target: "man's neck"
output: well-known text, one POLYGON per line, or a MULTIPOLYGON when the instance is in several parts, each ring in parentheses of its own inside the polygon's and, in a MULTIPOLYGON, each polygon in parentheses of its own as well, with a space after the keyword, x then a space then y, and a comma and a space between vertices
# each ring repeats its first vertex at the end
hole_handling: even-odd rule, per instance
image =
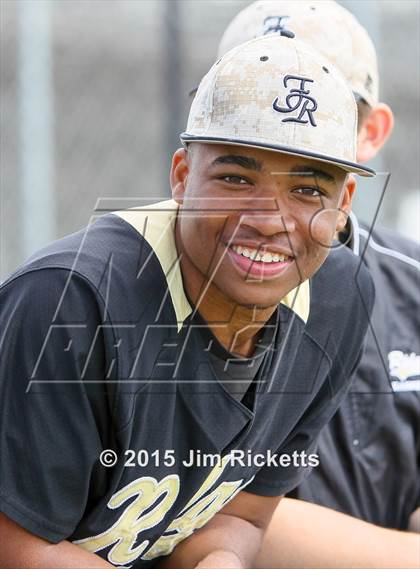
POLYGON ((192 301, 218 341, 229 352, 246 357, 252 355, 261 330, 276 309, 276 305, 268 308, 249 307, 238 305, 231 301, 214 285, 210 284, 205 292, 192 290, 187 287, 187 291, 192 301))

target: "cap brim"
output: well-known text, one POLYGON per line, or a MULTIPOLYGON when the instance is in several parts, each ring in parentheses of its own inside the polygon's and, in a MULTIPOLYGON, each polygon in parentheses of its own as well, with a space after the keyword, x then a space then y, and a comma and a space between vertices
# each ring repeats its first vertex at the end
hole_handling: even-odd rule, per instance
POLYGON ((354 173, 366 177, 372 177, 377 174, 374 170, 360 164, 338 159, 330 156, 286 146, 268 144, 257 141, 250 141, 237 139, 218 137, 209 137, 193 135, 184 132, 180 136, 182 143, 195 142, 200 142, 212 144, 226 144, 266 149, 290 155, 300 156, 331 164, 336 166, 350 173, 354 173))

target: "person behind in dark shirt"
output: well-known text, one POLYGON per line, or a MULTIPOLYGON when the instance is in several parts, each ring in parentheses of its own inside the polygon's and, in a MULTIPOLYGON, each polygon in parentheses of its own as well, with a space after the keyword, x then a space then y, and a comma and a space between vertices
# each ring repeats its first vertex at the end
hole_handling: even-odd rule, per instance
MULTIPOLYGON (((333 419, 323 431, 318 444, 320 464, 290 495, 302 501, 282 500, 270 527, 259 563, 262 569, 288 567, 410 567, 419 565, 419 538, 406 531, 419 531, 420 481, 420 361, 419 320, 420 308, 419 283, 420 269, 418 245, 389 230, 378 228, 374 230, 359 222, 353 212, 340 239, 368 266, 376 286, 376 302, 362 357, 351 388, 333 419), (391 532, 384 527, 406 532, 391 532), (338 514, 333 510, 347 514, 353 518, 338 514), (340 542, 340 554, 335 548, 340 542), (306 502, 330 508, 322 508, 306 502)), ((366 31, 351 13, 334 1, 305 1, 262 0, 251 4, 236 16, 224 33, 219 48, 219 56, 236 45, 264 34, 294 35, 320 51, 342 71, 356 96, 359 117, 357 157, 362 163, 372 159, 386 142, 392 130, 394 119, 389 105, 379 102, 379 78, 374 46, 366 31)))
POLYGON ((318 434, 337 409, 358 359, 374 296, 371 278, 355 256, 345 248, 330 252, 335 232, 343 227, 339 210, 349 211, 355 183, 349 172, 372 175, 372 170, 354 162, 358 111, 350 87, 331 64, 306 46, 288 38, 259 38, 226 54, 201 81, 182 140, 186 146, 175 153, 171 170, 172 201, 106 215, 83 231, 64 238, 29 258, 1 287, 0 448, 1 566, 51 569, 125 567, 241 569, 253 565, 265 529, 280 497, 299 483, 316 459, 313 451, 318 434), (239 380, 243 390, 230 387, 239 380), (250 364, 238 370, 246 357, 250 364))

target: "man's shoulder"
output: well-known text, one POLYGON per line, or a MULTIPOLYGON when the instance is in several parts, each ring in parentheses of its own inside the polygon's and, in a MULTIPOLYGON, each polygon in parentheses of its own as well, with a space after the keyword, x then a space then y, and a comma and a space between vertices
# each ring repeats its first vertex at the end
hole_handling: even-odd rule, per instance
POLYGON ((0 286, 1 308, 0 319, 6 324, 17 314, 34 328, 47 327, 55 322, 99 325, 110 321, 110 312, 122 315, 127 296, 121 286, 121 274, 127 274, 127 286, 130 287, 130 273, 135 253, 138 249, 138 238, 135 233, 125 222, 114 215, 105 215, 85 228, 51 243, 33 255, 13 272, 0 286))
POLYGON ((325 349, 330 345, 334 347, 326 351, 334 354, 339 346, 346 346, 346 350, 358 349, 358 338, 363 336, 367 328, 369 318, 373 308, 375 293, 374 285, 369 272, 360 259, 344 246, 337 246, 330 253, 321 268, 311 280, 311 296, 310 315, 306 331, 320 345, 325 349))
POLYGON ((366 300, 373 299, 374 291, 373 281, 369 271, 359 258, 351 250, 335 241, 333 247, 326 260, 320 269, 311 280, 311 289, 315 302, 324 302, 328 303, 337 302, 343 306, 350 306, 354 301, 359 299, 360 295, 356 291, 363 291, 363 295, 366 300))
POLYGON ((368 265, 375 263, 383 266, 388 265, 392 265, 400 271, 414 272, 414 274, 420 270, 420 245, 414 241, 403 236, 397 232, 383 227, 371 228, 366 224, 362 222, 357 224, 356 229, 359 239, 358 254, 362 256, 368 265))
POLYGON ((72 234, 68 235, 49 244, 35 253, 14 271, 3 284, 7 284, 21 275, 45 269, 60 269, 64 271, 70 271, 83 277, 99 289, 106 268, 115 263, 120 265, 126 263, 128 267, 138 248, 139 236, 134 229, 117 216, 113 214, 109 214, 100 218, 95 222, 72 234))
MULTIPOLYGON (((411 311, 416 304, 418 307, 418 290, 420 271, 420 248, 418 244, 400 235, 394 231, 383 228, 376 228, 370 231, 366 225, 362 224, 357 227, 359 238, 358 253, 363 262, 367 266, 375 284, 378 298, 382 299, 388 307, 397 298, 404 298, 404 305, 411 311)), ((411 319, 415 314, 415 309, 411 317, 408 311, 406 316, 411 319)))

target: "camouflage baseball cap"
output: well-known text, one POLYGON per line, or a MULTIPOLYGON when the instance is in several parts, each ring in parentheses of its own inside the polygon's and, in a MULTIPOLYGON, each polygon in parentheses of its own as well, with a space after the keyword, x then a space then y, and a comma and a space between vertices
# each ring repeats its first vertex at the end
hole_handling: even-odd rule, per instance
POLYGON ((378 103, 379 78, 375 48, 367 32, 350 12, 333 0, 288 0, 262 0, 253 3, 240 12, 232 21, 225 31, 218 49, 219 57, 235 46, 262 35, 274 33, 281 35, 292 35, 314 47, 340 70, 349 82, 353 91, 373 107, 378 103))
POLYGON ((328 61, 303 42, 276 35, 267 35, 244 43, 231 50, 215 63, 200 83, 191 107, 186 131, 180 137, 184 143, 195 142, 218 143, 264 148, 283 153, 302 156, 333 164, 347 171, 367 176, 375 175, 370 168, 356 163, 357 109, 353 93, 341 73, 328 61))

